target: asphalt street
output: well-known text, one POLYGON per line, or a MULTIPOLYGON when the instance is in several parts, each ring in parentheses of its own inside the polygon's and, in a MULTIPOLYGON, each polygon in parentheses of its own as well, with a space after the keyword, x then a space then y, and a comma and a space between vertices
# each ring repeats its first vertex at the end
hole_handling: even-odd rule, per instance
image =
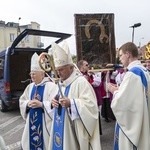
MULTIPOLYGON (((21 150, 20 145, 21 138, 24 127, 25 122, 23 120, 18 110, 14 111, 12 111, 5 113, 1 113, 0 111, 0 135, 4 140, 6 147, 6 149, 4 150, 21 150)), ((112 122, 106 122, 102 117, 101 119, 102 135, 100 136, 101 138, 101 142, 102 150, 113 150, 113 141, 114 131, 115 121, 113 120, 110 121, 112 122)), ((1 147, 0 149, 1 150, 1 147)))
POLYGON ((102 133, 101 138, 101 142, 102 150, 113 150, 113 141, 114 135, 115 121, 113 120, 110 121, 112 122, 106 122, 102 117, 101 119, 102 133))

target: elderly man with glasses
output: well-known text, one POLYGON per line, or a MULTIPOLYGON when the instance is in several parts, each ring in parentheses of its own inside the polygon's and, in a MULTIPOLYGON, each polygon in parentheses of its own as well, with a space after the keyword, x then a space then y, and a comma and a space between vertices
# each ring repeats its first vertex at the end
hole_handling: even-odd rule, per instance
POLYGON ((58 89, 55 83, 51 82, 45 75, 44 71, 40 68, 38 61, 39 57, 38 56, 35 52, 31 59, 31 70, 30 74, 32 82, 26 88, 19 100, 20 107, 20 111, 23 118, 26 121, 25 126, 22 137, 22 149, 25 150, 31 150, 35 149, 44 150, 48 150, 48 146, 49 142, 51 125, 52 120, 52 116, 50 116, 51 105, 51 101, 56 95, 58 91, 58 89))

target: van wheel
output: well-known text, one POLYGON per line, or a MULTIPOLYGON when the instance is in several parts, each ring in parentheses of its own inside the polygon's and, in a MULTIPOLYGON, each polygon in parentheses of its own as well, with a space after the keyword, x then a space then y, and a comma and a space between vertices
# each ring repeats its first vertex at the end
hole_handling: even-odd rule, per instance
POLYGON ((1 112, 7 112, 8 110, 8 106, 6 106, 6 105, 0 98, 0 108, 1 112))

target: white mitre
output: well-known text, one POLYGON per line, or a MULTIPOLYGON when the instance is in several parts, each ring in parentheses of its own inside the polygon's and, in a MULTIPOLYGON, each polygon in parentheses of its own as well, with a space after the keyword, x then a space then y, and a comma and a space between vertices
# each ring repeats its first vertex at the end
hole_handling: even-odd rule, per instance
POLYGON ((40 66, 39 63, 39 57, 37 53, 34 53, 31 58, 31 66, 30 70, 33 71, 43 71, 40 66))
POLYGON ((72 57, 70 53, 69 48, 66 42, 65 41, 62 47, 61 47, 55 43, 52 43, 52 50, 54 62, 56 68, 59 67, 64 66, 68 64, 73 64, 72 57))

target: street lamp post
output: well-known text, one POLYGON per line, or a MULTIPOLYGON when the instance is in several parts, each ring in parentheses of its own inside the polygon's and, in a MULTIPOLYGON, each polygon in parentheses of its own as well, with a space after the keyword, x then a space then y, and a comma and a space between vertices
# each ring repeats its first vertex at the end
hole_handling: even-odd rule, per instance
POLYGON ((17 37, 19 35, 20 31, 20 27, 19 22, 21 19, 21 17, 19 17, 18 20, 18 24, 17 33, 17 37))
POLYGON ((141 23, 137 23, 132 26, 129 27, 132 28, 133 28, 132 33, 132 42, 134 42, 134 29, 141 26, 141 23))

